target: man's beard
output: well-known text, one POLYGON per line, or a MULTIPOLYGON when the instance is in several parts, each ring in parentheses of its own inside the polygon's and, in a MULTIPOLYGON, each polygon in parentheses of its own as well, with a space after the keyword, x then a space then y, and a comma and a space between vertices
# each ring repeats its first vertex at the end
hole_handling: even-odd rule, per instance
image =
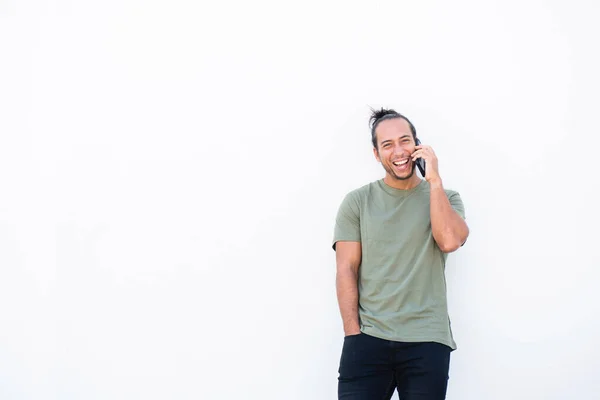
POLYGON ((388 173, 390 175, 394 177, 395 179, 400 180, 405 180, 410 179, 413 175, 415 171, 416 165, 417 164, 413 162, 411 171, 408 175, 403 177, 396 174, 392 167, 385 166, 384 168, 388 173))

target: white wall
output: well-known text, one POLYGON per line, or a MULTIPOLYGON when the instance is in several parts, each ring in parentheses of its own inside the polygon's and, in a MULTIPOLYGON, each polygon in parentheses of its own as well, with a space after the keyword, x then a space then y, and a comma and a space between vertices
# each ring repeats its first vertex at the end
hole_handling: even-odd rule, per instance
POLYGON ((393 107, 412 118, 423 141, 435 147, 446 187, 459 190, 465 203, 472 234, 467 246, 450 256, 447 271, 453 328, 459 347, 452 359, 448 399, 596 399, 600 390, 598 229, 598 113, 600 84, 596 1, 535 1, 271 2, 15 1, 0 3, 0 399, 334 399, 342 333, 334 289, 334 253, 330 248, 335 212, 345 192, 383 176, 369 148, 368 107, 393 107))

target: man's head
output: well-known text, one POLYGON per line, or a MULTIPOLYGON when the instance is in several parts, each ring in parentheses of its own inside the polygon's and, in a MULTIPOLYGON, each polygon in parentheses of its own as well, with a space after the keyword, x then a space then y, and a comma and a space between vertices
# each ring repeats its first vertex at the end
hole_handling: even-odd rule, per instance
POLYGON ((383 166, 390 178, 397 180, 406 180, 412 177, 414 173, 415 165, 411 157, 416 145, 416 130, 410 121, 405 117, 392 109, 382 109, 378 110, 372 110, 372 114, 369 121, 371 126, 371 132, 374 154, 376 158, 383 166))

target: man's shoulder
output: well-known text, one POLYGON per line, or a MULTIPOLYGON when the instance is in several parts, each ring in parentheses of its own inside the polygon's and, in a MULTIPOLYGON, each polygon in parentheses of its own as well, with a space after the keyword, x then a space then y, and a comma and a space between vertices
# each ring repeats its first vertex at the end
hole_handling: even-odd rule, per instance
MULTIPOLYGON (((456 196, 456 195, 460 196, 458 190, 457 190, 453 188, 445 188, 444 186, 444 190, 448 198, 449 197, 456 196)), ((426 184, 425 186, 425 190, 428 194, 430 191, 430 189, 429 184, 426 184)))
POLYGON ((354 199, 358 201, 363 199, 371 193, 378 188, 378 181, 373 181, 358 187, 357 187, 347 192, 346 197, 349 198, 354 199))
POLYGON ((445 188, 444 190, 448 197, 449 197, 453 195, 457 195, 460 193, 456 190, 451 188, 445 188))
POLYGON ((452 199, 455 199, 460 200, 461 198, 459 191, 453 188, 445 188, 445 192, 447 197, 452 201, 452 199))

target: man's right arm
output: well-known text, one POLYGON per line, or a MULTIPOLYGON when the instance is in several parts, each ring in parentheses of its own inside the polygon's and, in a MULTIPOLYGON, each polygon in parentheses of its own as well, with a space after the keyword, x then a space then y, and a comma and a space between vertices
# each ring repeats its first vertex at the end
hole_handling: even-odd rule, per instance
POLYGON ((358 272, 361 261, 361 243, 354 241, 338 241, 336 244, 336 287, 338 302, 343 323, 345 336, 353 335, 361 333, 360 328, 358 312, 358 272))

